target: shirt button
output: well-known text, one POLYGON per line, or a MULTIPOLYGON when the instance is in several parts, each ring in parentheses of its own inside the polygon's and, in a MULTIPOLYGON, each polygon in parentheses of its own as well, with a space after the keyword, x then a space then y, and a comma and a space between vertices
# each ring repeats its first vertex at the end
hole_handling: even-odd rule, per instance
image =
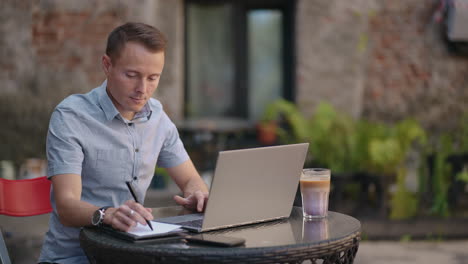
POLYGON ((132 126, 134 124, 132 123, 128 123, 128 126, 132 126))
POLYGON ((135 152, 139 152, 139 149, 137 148, 136 147, 135 152))
POLYGON ((137 177, 133 177, 134 180, 137 180, 137 177))

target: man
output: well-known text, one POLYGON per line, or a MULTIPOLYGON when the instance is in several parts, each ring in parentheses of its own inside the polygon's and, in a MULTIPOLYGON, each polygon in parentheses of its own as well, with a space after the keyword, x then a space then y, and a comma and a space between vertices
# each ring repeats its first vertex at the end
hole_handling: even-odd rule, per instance
POLYGON ((158 29, 142 23, 127 23, 113 30, 108 38, 106 52, 102 59, 102 66, 107 79, 102 85, 83 95, 71 95, 58 105, 51 117, 47 139, 48 176, 52 183, 51 201, 54 209, 50 221, 50 228, 46 235, 39 262, 60 263, 88 263, 78 241, 79 227, 106 224, 124 232, 139 223, 146 225, 146 220, 153 220, 151 209, 145 208, 133 200, 125 182, 130 180, 137 191, 137 197, 142 201, 153 176, 156 165, 167 168, 169 174, 184 193, 184 197, 174 196, 175 202, 187 208, 202 212, 208 196, 208 189, 194 167, 180 139, 176 128, 164 111, 160 102, 151 97, 157 87, 163 70, 165 54, 166 39, 158 29))

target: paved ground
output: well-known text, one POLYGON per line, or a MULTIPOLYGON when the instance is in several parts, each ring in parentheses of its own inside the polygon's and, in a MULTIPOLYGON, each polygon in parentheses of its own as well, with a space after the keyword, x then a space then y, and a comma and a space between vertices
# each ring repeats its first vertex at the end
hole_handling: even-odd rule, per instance
MULTIPOLYGON (((410 242, 388 241, 362 241, 355 262, 357 264, 430 264, 434 263, 457 264, 464 264, 468 263, 468 240, 457 240, 455 241, 414 241, 410 242)), ((48 228, 48 223, 49 215, 45 215, 21 218, 9 217, 0 215, 0 227, 7 241, 9 251, 13 264, 28 264, 35 263, 38 257, 42 242, 43 237, 48 228)), ((148 207, 156 207, 162 204, 172 203, 171 199, 172 193, 168 193, 162 194, 154 191, 149 193, 146 202, 148 207)))
POLYGON ((464 264, 468 263, 468 240, 462 240, 460 241, 450 241, 430 242, 426 241, 406 242, 395 242, 383 241, 375 242, 366 241, 361 243, 355 262, 357 264, 428 264, 437 264, 441 263, 448 264, 464 264))

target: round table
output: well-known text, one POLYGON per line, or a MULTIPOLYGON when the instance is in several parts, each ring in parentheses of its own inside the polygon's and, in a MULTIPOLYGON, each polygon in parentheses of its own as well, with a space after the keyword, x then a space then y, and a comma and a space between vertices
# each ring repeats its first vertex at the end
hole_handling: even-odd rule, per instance
MULTIPOLYGON (((100 228, 87 227, 83 228, 80 234, 80 243, 91 263, 301 263, 307 259, 314 263, 352 263, 359 247, 361 225, 357 219, 347 215, 330 211, 327 218, 320 220, 303 220, 301 207, 294 207, 290 217, 286 219, 208 232, 206 233, 245 238, 246 242, 244 246, 228 248, 217 247, 186 243, 181 239, 176 237, 144 242, 132 242, 123 240, 103 232, 100 228)), ((173 216, 188 213, 179 207, 153 208, 155 218, 173 216)))

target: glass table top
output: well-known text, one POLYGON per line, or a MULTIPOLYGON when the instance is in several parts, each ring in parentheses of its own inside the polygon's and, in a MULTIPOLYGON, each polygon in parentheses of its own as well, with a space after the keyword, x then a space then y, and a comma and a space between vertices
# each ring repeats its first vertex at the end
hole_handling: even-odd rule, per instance
MULTIPOLYGON (((353 217, 335 212, 329 211, 327 218, 315 220, 309 220, 303 219, 301 207, 294 207, 289 218, 261 223, 207 232, 207 234, 218 234, 226 236, 239 237, 246 239, 245 247, 250 248, 267 247, 284 246, 298 244, 319 244, 342 239, 356 232, 360 231, 361 227, 360 222, 353 217)), ((154 208, 153 213, 156 222, 159 217, 160 218, 190 213, 180 207, 174 207, 154 208)), ((166 241, 169 243, 157 243, 157 247, 181 247, 186 248, 195 247, 199 247, 199 245, 173 241, 166 241)), ((152 245, 150 240, 147 245, 152 245)))

